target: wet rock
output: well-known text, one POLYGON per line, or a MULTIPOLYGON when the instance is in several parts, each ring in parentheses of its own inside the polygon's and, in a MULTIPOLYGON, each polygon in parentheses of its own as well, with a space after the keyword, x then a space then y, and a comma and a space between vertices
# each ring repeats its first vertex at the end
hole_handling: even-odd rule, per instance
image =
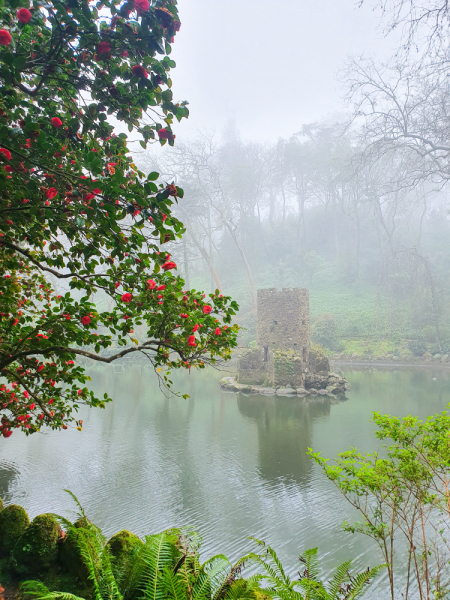
POLYGON ((283 396, 296 395, 296 390, 291 388, 280 388, 276 390, 276 394, 280 396, 283 396))
POLYGON ((329 392, 325 389, 321 389, 316 392, 320 395, 327 395, 328 393, 329 392))
POLYGON ((308 394, 308 391, 304 388, 297 388, 296 391, 297 395, 302 396, 304 396, 308 394))
POLYGON ((276 394, 276 390, 273 388, 263 388, 262 392, 260 392, 264 395, 274 395, 276 394))
POLYGON ((317 395, 317 393, 318 393, 316 389, 312 388, 308 390, 308 393, 311 395, 317 395))

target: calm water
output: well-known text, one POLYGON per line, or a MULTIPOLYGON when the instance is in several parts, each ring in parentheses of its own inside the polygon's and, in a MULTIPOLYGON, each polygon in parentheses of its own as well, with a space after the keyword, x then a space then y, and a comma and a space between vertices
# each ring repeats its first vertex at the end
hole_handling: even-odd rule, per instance
POLYGON ((94 388, 110 393, 116 400, 104 410, 86 410, 84 431, 53 432, 25 438, 18 433, 0 444, 0 497, 24 505, 31 516, 50 511, 69 516, 74 505, 63 489, 69 489, 77 495, 89 517, 109 535, 125 527, 141 536, 173 526, 194 525, 204 537, 204 556, 221 552, 234 559, 251 549, 250 535, 269 542, 277 549, 289 570, 295 572, 298 552, 319 545, 326 571, 348 558, 356 558, 359 565, 375 565, 382 561, 367 539, 344 533, 340 528, 342 521, 352 517, 349 506, 304 453, 310 446, 329 458, 353 445, 367 451, 377 447, 371 416, 374 410, 401 416, 412 413, 423 417, 442 410, 450 403, 450 371, 403 368, 386 370, 365 368, 341 371, 353 386, 347 401, 336 405, 326 402, 308 403, 296 398, 271 398, 223 393, 216 383, 222 375, 213 371, 179 376, 176 387, 192 397, 188 400, 163 397, 152 372, 135 367, 119 374, 108 366, 92 373, 94 388))

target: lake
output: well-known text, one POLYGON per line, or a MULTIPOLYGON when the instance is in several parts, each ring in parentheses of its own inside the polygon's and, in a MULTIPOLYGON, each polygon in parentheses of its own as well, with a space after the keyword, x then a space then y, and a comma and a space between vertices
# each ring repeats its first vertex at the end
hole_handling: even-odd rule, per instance
MULTIPOLYGON (((339 370, 353 385, 346 401, 336 404, 324 401, 307 402, 299 398, 246 396, 222 392, 216 383, 224 374, 213 370, 178 375, 175 379, 177 389, 191 396, 186 400, 162 395, 152 370, 129 366, 124 373, 116 373, 113 366, 104 366, 92 372, 92 384, 95 390, 109 393, 115 400, 105 409, 83 410, 84 431, 50 432, 26 437, 18 433, 0 443, 0 494, 6 501, 22 504, 32 517, 43 512, 54 512, 70 517, 75 505, 63 489, 70 489, 79 499, 89 517, 109 535, 126 528, 141 536, 173 526, 193 525, 200 531, 204 539, 203 556, 223 553, 234 559, 254 548, 247 536, 254 536, 271 544, 278 551, 289 572, 297 571, 296 559, 302 550, 318 546, 326 572, 348 558, 355 558, 359 566, 380 564, 381 560, 374 546, 365 538, 350 535, 341 530, 341 522, 354 516, 345 500, 305 454, 309 446, 330 458, 354 445, 367 452, 379 446, 371 418, 373 410, 400 416, 413 414, 423 417, 443 410, 450 402, 450 370, 405 367, 387 368, 341 366, 339 370)), ((383 578, 379 578, 377 598, 382 597, 383 578)))

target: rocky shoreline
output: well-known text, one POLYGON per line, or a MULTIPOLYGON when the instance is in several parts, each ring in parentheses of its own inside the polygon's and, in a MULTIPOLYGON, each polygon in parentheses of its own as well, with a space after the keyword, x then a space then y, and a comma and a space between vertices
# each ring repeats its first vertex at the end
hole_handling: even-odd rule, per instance
POLYGON ((252 394, 256 394, 268 396, 289 396, 310 397, 317 396, 321 397, 344 398, 346 393, 350 388, 350 384, 346 380, 336 373, 330 373, 325 375, 311 374, 307 374, 305 378, 305 387, 296 388, 286 387, 273 388, 257 385, 238 383, 235 377, 224 377, 219 382, 220 387, 225 391, 237 393, 252 394))

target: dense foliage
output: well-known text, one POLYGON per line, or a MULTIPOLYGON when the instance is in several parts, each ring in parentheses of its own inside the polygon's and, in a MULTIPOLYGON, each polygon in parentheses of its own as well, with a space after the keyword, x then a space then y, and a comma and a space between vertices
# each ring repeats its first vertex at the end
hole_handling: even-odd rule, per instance
POLYGON ((10 0, 0 3, 0 211, 2 215, 0 255, 0 369, 7 382, 0 387, 1 432, 8 438, 16 427, 30 434, 46 426, 66 429, 80 403, 101 407, 110 398, 98 399, 85 385, 88 378, 83 367, 75 362, 77 355, 106 362, 139 351, 157 368, 201 367, 219 357, 228 358, 238 327, 229 325, 238 305, 217 292, 206 297, 200 292, 185 289, 183 280, 175 274, 177 266, 161 245, 182 236, 184 225, 171 214, 172 205, 184 196, 181 189, 151 173, 147 177, 137 168, 127 146, 127 133, 115 134, 113 124, 119 122, 119 130, 128 129, 144 148, 151 141, 174 145, 173 123, 188 116, 187 103, 174 103, 169 72, 176 64, 170 59, 171 45, 180 25, 175 1, 114 0, 93 4, 85 0, 47 1, 35 0, 31 6, 19 0, 10 0), (118 351, 107 357, 98 354, 113 345, 118 351))
MULTIPOLYGON (((258 551, 247 554, 232 564, 223 554, 215 555, 202 563, 200 559, 201 537, 191 529, 170 529, 158 534, 146 536, 144 541, 124 529, 107 542, 100 529, 90 522, 82 507, 74 524, 62 517, 57 517, 64 528, 58 543, 47 537, 46 557, 59 548, 60 559, 40 570, 40 581, 24 581, 21 585, 21 596, 27 600, 78 600, 80 592, 95 600, 236 600, 241 599, 262 600, 272 598, 283 600, 353 600, 360 597, 380 568, 368 569, 353 576, 349 571, 351 560, 339 566, 329 582, 325 583, 318 568, 317 548, 307 551, 300 557, 300 570, 296 579, 288 575, 275 551, 256 539, 258 551), (47 587, 51 580, 53 588, 62 584, 58 591, 52 591, 47 587), (253 575, 243 576, 248 566, 254 571, 253 575)), ((18 549, 27 541, 26 548, 31 558, 39 550, 39 556, 43 555, 42 534, 37 545, 31 536, 38 530, 47 514, 36 517, 12 550, 12 560, 9 564, 16 578, 17 572, 14 560, 18 549)))

